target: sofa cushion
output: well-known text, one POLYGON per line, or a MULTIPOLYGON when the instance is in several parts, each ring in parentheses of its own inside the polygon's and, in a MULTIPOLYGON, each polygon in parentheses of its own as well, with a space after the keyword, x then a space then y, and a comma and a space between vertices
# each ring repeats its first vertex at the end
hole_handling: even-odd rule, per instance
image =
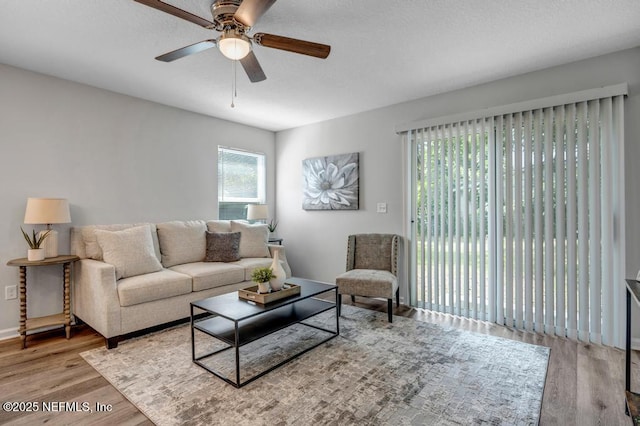
POLYGON ((166 269, 161 270, 161 271, 118 280, 117 289, 121 306, 129 306, 168 298, 184 294, 190 293, 192 288, 192 280, 189 276, 173 271, 166 269))
POLYGON ((194 263, 184 264, 173 266, 170 270, 184 274, 192 277, 192 287, 193 291, 199 291, 231 284, 235 284, 240 282, 245 281, 245 273, 243 268, 233 263, 211 262, 196 262, 194 263))
POLYGON ((125 278, 159 271, 163 268, 154 253, 152 237, 149 225, 142 225, 142 226, 130 228, 124 230, 118 231, 95 230, 95 234, 105 262, 114 265, 117 279, 125 278))
POLYGON ((239 261, 233 264, 239 266, 244 270, 244 280, 249 281, 251 280, 252 273, 254 269, 261 267, 270 267, 273 261, 273 258, 244 258, 239 261))
POLYGON ((240 253, 239 253, 241 233, 239 232, 212 232, 206 231, 206 241, 207 243, 205 261, 208 262, 234 262, 240 260, 240 253))
POLYGON ((103 255, 95 234, 95 230, 119 231, 139 226, 146 225, 150 226, 154 248, 154 252, 159 261, 161 260, 156 228, 155 224, 149 223, 137 223, 135 224, 122 224, 100 225, 89 225, 80 227, 82 239, 84 245, 85 257, 97 260, 103 260, 103 255))
POLYGON ((270 253, 267 245, 269 232, 267 226, 268 225, 252 225, 236 221, 231 221, 231 232, 241 232, 240 247, 240 258, 256 258, 269 257, 270 253))
POLYGON ((204 260, 206 252, 206 222, 198 220, 196 221, 174 221, 157 224, 158 236, 162 260, 162 264, 167 268, 177 265, 194 262, 200 262, 204 260))

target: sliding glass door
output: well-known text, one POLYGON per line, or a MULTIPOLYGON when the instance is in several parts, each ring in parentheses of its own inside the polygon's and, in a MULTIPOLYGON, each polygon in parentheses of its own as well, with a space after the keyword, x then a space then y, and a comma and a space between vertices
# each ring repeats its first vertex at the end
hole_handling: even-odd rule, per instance
POLYGON ((504 324, 512 327, 613 345, 615 339, 616 307, 621 307, 621 293, 623 241, 620 237, 624 203, 620 196, 623 139, 622 135, 623 97, 617 96, 438 125, 410 131, 408 135, 412 150, 412 230, 411 295, 413 306, 504 324))
POLYGON ((415 200, 415 282, 413 296, 417 306, 439 311, 477 318, 486 319, 487 299, 491 290, 487 284, 492 271, 488 256, 491 241, 490 234, 495 233, 494 224, 489 222, 490 213, 494 213, 490 203, 494 193, 491 181, 493 174, 491 170, 493 130, 490 122, 481 120, 470 123, 458 124, 421 130, 414 133, 416 165, 415 200))

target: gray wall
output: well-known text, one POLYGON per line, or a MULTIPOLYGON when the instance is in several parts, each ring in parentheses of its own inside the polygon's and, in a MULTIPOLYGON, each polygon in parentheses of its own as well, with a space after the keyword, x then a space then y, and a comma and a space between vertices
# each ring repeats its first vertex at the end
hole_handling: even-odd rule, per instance
MULTIPOLYGON (((19 316, 19 300, 4 300, 4 286, 18 284, 18 268, 5 266, 9 259, 26 256, 27 247, 19 228, 31 229, 33 225, 22 225, 27 197, 65 197, 70 201, 72 224, 56 226, 60 234, 60 254, 69 253, 69 227, 87 224, 126 223, 144 221, 157 222, 178 219, 212 219, 217 217, 217 144, 265 152, 267 159, 267 201, 274 205, 275 164, 274 159, 274 133, 173 108, 0 64, 0 197, 2 204, 0 211, 0 337, 15 335, 19 316)), ((58 313, 62 307, 61 267, 52 266, 28 269, 28 309, 30 317, 58 313)))
MULTIPOLYGON (((640 182, 640 169, 637 165, 640 159, 640 47, 562 66, 556 67, 355 115, 277 133, 276 137, 277 175, 277 214, 280 221, 279 231, 289 249, 287 256, 296 275, 333 282, 335 276, 344 271, 347 235, 360 232, 403 232, 403 183, 405 179, 401 138, 394 133, 394 126, 399 124, 594 88, 625 82, 629 83, 629 96, 626 101, 625 128, 626 139, 625 152, 627 233, 626 262, 627 276, 634 276, 640 267, 640 222, 636 219, 640 210, 640 193, 637 182, 640 182), (309 157, 337 154, 346 152, 360 152, 361 207, 359 211, 342 212, 330 211, 302 211, 302 160, 309 157), (388 214, 376 214, 376 202, 388 202, 388 214)), ((407 283, 403 280, 401 294, 405 297, 407 283)))

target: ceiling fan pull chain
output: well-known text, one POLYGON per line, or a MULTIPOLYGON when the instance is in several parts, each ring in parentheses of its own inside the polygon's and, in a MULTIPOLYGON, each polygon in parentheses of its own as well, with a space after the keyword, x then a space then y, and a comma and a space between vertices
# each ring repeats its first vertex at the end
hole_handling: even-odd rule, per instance
POLYGON ((237 97, 237 66, 238 60, 234 60, 233 63, 234 63, 233 70, 234 92, 234 97, 237 97))
POLYGON ((235 77, 236 73, 235 74, 236 64, 235 66, 236 61, 232 60, 232 77, 231 98, 231 108, 234 108, 235 106, 234 102, 234 98, 237 94, 235 89, 236 81, 235 77))

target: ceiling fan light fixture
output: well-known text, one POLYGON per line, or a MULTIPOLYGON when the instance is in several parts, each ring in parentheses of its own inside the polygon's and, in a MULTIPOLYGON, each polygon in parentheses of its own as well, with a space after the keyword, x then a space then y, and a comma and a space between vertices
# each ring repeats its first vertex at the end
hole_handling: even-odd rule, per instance
POLYGON ((217 43, 222 54, 226 57, 232 60, 239 60, 245 57, 250 52, 252 48, 250 39, 245 34, 238 34, 233 31, 227 31, 221 35, 217 43))

